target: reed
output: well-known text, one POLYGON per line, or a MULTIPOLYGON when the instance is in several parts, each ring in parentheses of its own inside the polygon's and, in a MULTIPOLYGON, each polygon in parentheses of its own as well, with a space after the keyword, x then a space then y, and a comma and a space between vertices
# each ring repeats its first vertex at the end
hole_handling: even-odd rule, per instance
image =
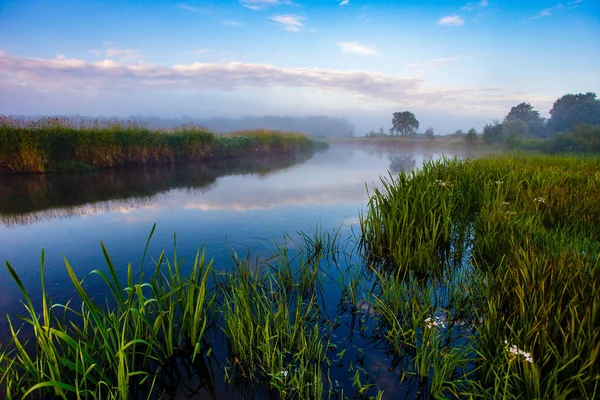
MULTIPOLYGON (((519 156, 473 160, 444 160, 425 163, 422 170, 384 179, 382 189, 376 189, 360 221, 362 233, 361 247, 369 259, 386 268, 376 273, 380 288, 374 299, 381 319, 381 334, 399 356, 415 359, 409 363, 421 377, 428 376, 424 368, 443 361, 455 360, 462 371, 471 369, 451 391, 461 396, 480 396, 486 398, 592 398, 598 395, 600 386, 597 358, 600 353, 600 327, 598 310, 600 306, 600 208, 600 159, 594 158, 519 156), (433 318, 437 311, 456 325, 470 324, 475 328, 469 340, 472 347, 442 355, 444 347, 422 352, 423 343, 436 343, 421 336, 428 332, 419 330, 424 317, 433 318), (457 278, 468 288, 472 298, 456 295, 457 278)), ((460 343, 460 338, 445 339, 444 343, 460 343)), ((429 387, 433 394, 436 371, 429 387)))
POLYGON ((0 116, 0 173, 49 172, 68 169, 83 170, 94 168, 108 168, 126 165, 189 163, 218 158, 238 157, 247 155, 285 154, 312 150, 323 145, 299 133, 286 133, 278 131, 258 130, 237 132, 231 135, 217 135, 200 126, 192 126, 184 125, 178 129, 162 130, 152 130, 135 121, 107 120, 102 119, 77 121, 63 117, 43 118, 36 120, 28 120, 7 116, 0 116))
POLYGON ((205 350, 202 341, 207 322, 206 313, 214 297, 207 292, 206 286, 212 263, 206 263, 203 252, 198 253, 188 277, 181 276, 181 264, 177 259, 176 249, 171 263, 162 253, 155 264, 149 284, 144 278, 143 264, 135 279, 132 265, 127 265, 127 282, 121 282, 105 247, 102 245, 108 271, 95 270, 82 279, 78 278, 67 260, 65 264, 73 285, 78 294, 78 300, 63 304, 53 304, 47 292, 44 277, 44 251, 41 257, 41 280, 42 300, 41 313, 34 306, 27 291, 14 268, 7 262, 7 267, 23 296, 26 313, 22 320, 27 328, 32 330, 36 350, 34 355, 27 351, 28 343, 22 342, 20 333, 9 318, 12 349, 2 355, 0 370, 8 399, 53 396, 68 398, 104 398, 127 399, 137 392, 147 392, 148 396, 156 394, 154 384, 161 367, 176 354, 184 354, 192 359, 205 350), (96 303, 85 290, 85 281, 93 277, 99 278, 106 283, 112 305, 96 303))
POLYGON ((337 398, 353 391, 356 397, 394 396, 381 391, 364 354, 383 354, 390 359, 389 371, 397 377, 399 391, 415 398, 597 398, 600 394, 600 216, 600 159, 594 158, 518 156, 473 160, 446 159, 425 163, 421 170, 384 178, 382 187, 374 190, 364 213, 360 216, 361 234, 355 247, 349 249, 338 229, 329 232, 318 225, 313 232, 284 236, 283 242, 275 242, 272 256, 257 261, 232 255, 232 266, 215 270, 200 250, 190 266, 184 268, 175 247, 171 261, 162 253, 149 271, 141 269, 134 279, 133 266, 128 265, 126 282, 121 282, 105 247, 106 268, 80 280, 64 260, 79 298, 65 304, 52 304, 44 285, 44 254, 41 259, 42 305, 34 305, 13 266, 6 264, 23 295, 26 313, 21 331, 10 321, 12 338, 0 348, 0 385, 10 399, 37 396, 109 398, 160 397, 162 373, 176 364, 176 358, 199 363, 220 352, 218 365, 225 382, 271 398, 337 398), (86 279, 103 279, 110 297, 106 305, 93 302, 85 290, 86 279), (33 332, 34 353, 23 338, 27 328, 33 332), (330 376, 342 368, 348 380, 340 383, 330 376), (339 294, 340 304, 329 304, 332 294, 339 294))

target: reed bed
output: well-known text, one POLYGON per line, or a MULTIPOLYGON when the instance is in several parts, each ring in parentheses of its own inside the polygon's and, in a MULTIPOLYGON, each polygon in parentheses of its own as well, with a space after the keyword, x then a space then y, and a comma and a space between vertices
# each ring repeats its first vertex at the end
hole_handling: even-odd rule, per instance
POLYGON ((318 226, 309 234, 286 235, 283 241, 273 243, 273 254, 264 260, 232 255, 232 265, 213 267, 200 250, 191 265, 181 263, 175 250, 169 262, 163 252, 151 268, 133 277, 133 267, 128 265, 126 282, 121 283, 105 249, 106 268, 80 280, 65 263, 79 298, 65 305, 53 304, 45 293, 42 255, 42 305, 33 305, 13 266, 6 264, 22 292, 26 313, 22 332, 12 326, 12 339, 0 347, 0 388, 11 398, 49 397, 76 398, 157 398, 165 391, 164 375, 178 370, 178 364, 203 363, 209 359, 220 380, 212 376, 212 386, 238 387, 244 397, 308 399, 325 398, 522 398, 591 399, 600 396, 600 208, 600 159, 586 158, 517 156, 474 160, 444 159, 425 163, 421 170, 384 178, 359 219, 361 236, 344 241, 341 227, 330 232, 318 226), (106 304, 95 303, 85 292, 85 281, 93 277, 105 280, 110 297, 106 304), (23 340, 25 330, 32 330, 34 349, 23 340))
POLYGON ((43 118, 35 120, 28 120, 7 116, 0 116, 0 173, 14 173, 83 170, 131 165, 189 163, 218 158, 235 157, 246 155, 283 154, 310 150, 325 144, 311 141, 305 134, 263 130, 242 131, 229 135, 218 135, 201 126, 184 125, 180 128, 161 131, 149 129, 137 121, 105 120, 76 120, 60 117, 43 118))
POLYGON ((449 288, 457 286, 449 276, 471 275, 468 286, 472 298, 454 299, 445 295, 441 303, 444 319, 451 313, 462 314, 461 325, 467 322, 474 325, 472 363, 466 385, 457 393, 486 398, 594 398, 600 394, 600 369, 597 362, 600 348, 600 207, 600 160, 595 158, 514 156, 472 160, 447 159, 425 163, 421 170, 383 179, 382 189, 376 189, 360 221, 362 233, 361 245, 370 262, 394 274, 398 283, 390 284, 387 278, 380 278, 385 297, 376 299, 387 321, 385 333, 395 343, 415 343, 415 325, 410 319, 435 318, 426 305, 439 304, 438 297, 432 304, 425 300, 433 295, 405 294, 401 288, 449 288), (424 298, 425 306, 409 306, 424 298), (448 310, 445 303, 454 304, 454 310, 448 310), (401 310, 390 308, 389 304, 401 306, 401 310))

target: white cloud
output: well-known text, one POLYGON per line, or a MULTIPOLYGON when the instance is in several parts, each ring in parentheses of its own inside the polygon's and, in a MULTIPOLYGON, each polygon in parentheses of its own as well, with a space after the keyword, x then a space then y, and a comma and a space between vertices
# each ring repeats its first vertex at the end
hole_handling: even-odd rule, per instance
POLYGON ((486 0, 482 0, 478 2, 471 2, 462 7, 462 10, 468 11, 472 11, 477 9, 480 8, 484 8, 488 6, 489 2, 486 0))
POLYGON ((342 42, 337 44, 340 46, 342 52, 360 55, 379 55, 378 51, 376 46, 372 45, 366 45, 360 44, 356 42, 342 42))
POLYGON ((464 25, 464 21, 460 16, 455 14, 456 15, 451 15, 443 17, 438 21, 438 24, 444 26, 456 26, 456 27, 464 25))
POLYGON ((546 17, 551 15, 550 9, 546 9, 541 11, 535 15, 529 18, 529 20, 534 20, 539 18, 546 17))
POLYGON ((287 14, 283 15, 279 15, 270 17, 270 19, 282 25, 286 30, 294 32, 299 32, 304 26, 302 20, 306 19, 304 17, 292 14, 287 14))
MULTIPOLYGON (((34 93, 59 94, 63 97, 82 96, 93 98, 121 93, 151 93, 156 90, 178 93, 184 92, 195 93, 215 91, 225 92, 255 88, 265 90, 280 88, 303 88, 312 93, 337 93, 352 96, 355 101, 366 101, 366 105, 376 102, 395 104, 401 99, 403 104, 431 109, 473 113, 482 112, 502 112, 519 100, 521 96, 511 95, 497 88, 475 88, 435 87, 426 85, 423 79, 356 70, 338 70, 319 68, 287 68, 264 64, 237 62, 215 63, 197 63, 169 66, 154 65, 140 62, 105 60, 92 62, 59 55, 55 59, 33 58, 0 54, 0 91, 7 93, 20 93, 27 88, 34 93)), ((434 61, 439 64, 449 62, 449 58, 434 61)))
POLYGON ((190 53, 198 55, 204 54, 212 51, 209 49, 198 49, 200 50, 195 50, 190 53))
POLYGON ((224 23, 222 24, 229 26, 238 27, 242 27, 246 26, 242 23, 234 20, 226 20, 222 22, 224 23))
POLYGON ((180 3, 176 5, 181 9, 192 12, 203 14, 207 14, 209 12, 205 9, 193 6, 184 3, 180 3))
POLYGON ((340 2, 339 5, 340 6, 344 6, 349 4, 350 2, 350 0, 344 0, 340 2))
POLYGON ((239 3, 243 6, 249 9, 254 10, 261 10, 268 7, 280 4, 285 4, 290 2, 285 1, 275 0, 239 0, 239 3))

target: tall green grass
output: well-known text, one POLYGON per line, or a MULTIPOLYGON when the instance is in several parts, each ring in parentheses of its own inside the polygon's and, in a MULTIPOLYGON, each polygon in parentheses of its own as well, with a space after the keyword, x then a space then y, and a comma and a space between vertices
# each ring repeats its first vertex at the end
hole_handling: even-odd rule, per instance
POLYGON ((33 305, 28 292, 14 268, 7 262, 7 268, 22 293, 26 312, 23 318, 24 328, 32 330, 36 350, 34 354, 27 350, 30 346, 21 339, 20 329, 16 329, 12 319, 8 319, 12 336, 9 350, 4 351, 0 364, 0 382, 5 385, 7 399, 18 399, 51 396, 66 398, 128 399, 134 392, 155 395, 155 380, 164 365, 177 354, 189 356, 192 360, 206 350, 203 337, 207 324, 207 313, 214 298, 207 290, 207 280, 211 270, 211 263, 206 263, 204 253, 199 251, 186 275, 181 274, 182 263, 177 257, 176 246, 172 262, 162 253, 145 278, 143 268, 136 274, 128 264, 126 282, 121 282, 106 249, 102 246, 108 273, 96 269, 82 279, 76 276, 69 262, 65 258, 65 265, 79 299, 63 304, 53 304, 46 290, 44 268, 44 251, 41 258, 41 281, 42 299, 41 312, 33 305), (112 297, 104 304, 93 299, 85 289, 85 281, 94 277, 102 279, 112 297))
POLYGON ((600 367, 597 361, 600 350, 600 163, 598 158, 516 156, 462 161, 457 159, 426 162, 421 170, 384 179, 382 189, 376 189, 360 221, 362 233, 361 247, 376 266, 382 264, 397 277, 398 282, 390 284, 388 278, 380 277, 383 297, 375 297, 386 327, 385 333, 392 343, 414 343, 419 332, 415 323, 428 314, 429 296, 410 293, 417 287, 456 286, 447 276, 455 271, 472 274, 470 286, 471 299, 446 300, 455 304, 455 312, 478 317, 470 320, 476 328, 472 340, 477 356, 466 387, 462 386, 463 395, 493 398, 595 398, 600 392, 600 367), (414 302, 426 304, 415 309, 414 302))
POLYGON ((591 399, 600 396, 600 205, 600 159, 593 158, 518 157, 471 160, 446 159, 424 163, 422 170, 383 178, 383 186, 375 190, 360 220, 361 235, 355 249, 341 248, 340 229, 329 232, 319 227, 311 234, 287 235, 283 243, 276 243, 271 256, 261 260, 232 256, 232 265, 217 269, 199 252, 190 267, 184 267, 175 250, 171 261, 162 252, 152 269, 135 274, 129 264, 126 282, 121 283, 105 248, 106 272, 96 271, 81 280, 64 261, 79 298, 64 305, 51 303, 44 285, 44 260, 42 255, 42 305, 34 305, 14 268, 6 266, 22 292, 25 306, 24 328, 34 331, 33 353, 11 320, 12 338, 0 348, 0 385, 11 399, 45 395, 69 398, 131 398, 160 395, 162 373, 173 366, 174 357, 196 362, 223 350, 212 345, 221 337, 226 348, 220 366, 225 382, 273 398, 344 398, 352 386, 356 397, 396 395, 402 391, 412 398, 522 398, 591 399), (397 377, 398 392, 382 394, 365 359, 371 352, 389 357, 389 371, 397 377), (98 304, 85 292, 86 280, 98 277, 106 283, 111 303, 98 304), (345 369, 348 380, 340 385, 331 376, 336 367, 345 369), (327 304, 330 289, 339 295, 340 305, 327 304), (338 338, 339 326, 349 336, 338 338), (357 358, 349 362, 350 352, 357 358))
POLYGON ((7 116, 0 116, 0 173, 44 172, 72 169, 106 168, 124 165, 166 164, 196 162, 213 158, 237 157, 244 155, 260 155, 269 153, 282 154, 310 150, 320 145, 304 135, 263 130, 237 132, 231 135, 217 135, 200 126, 185 126, 167 131, 152 130, 135 121, 105 120, 88 120, 76 121, 61 117, 43 118, 31 121, 7 116))

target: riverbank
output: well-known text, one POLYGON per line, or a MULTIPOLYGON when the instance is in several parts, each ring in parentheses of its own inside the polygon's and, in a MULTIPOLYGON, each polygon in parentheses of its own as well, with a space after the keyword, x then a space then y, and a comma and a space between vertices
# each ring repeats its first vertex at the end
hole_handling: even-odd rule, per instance
POLYGON ((44 118, 36 120, 27 120, 0 115, 0 173, 33 173, 75 171, 88 171, 96 169, 136 165, 154 165, 190 163, 218 159, 304 152, 326 147, 326 143, 313 140, 301 133, 289 133, 265 130, 241 131, 230 134, 215 134, 200 126, 185 126, 169 130, 152 130, 134 121, 102 120, 85 120, 76 122, 67 118, 44 118))
POLYGON ((106 254, 106 264, 81 283, 87 270, 77 273, 74 265, 65 265, 78 297, 67 306, 52 303, 51 286, 41 283, 42 295, 20 284, 18 269, 8 269, 22 291, 28 328, 3 341, 0 351, 0 387, 17 399, 26 394, 70 397, 74 393, 101 398, 147 398, 149 393, 173 395, 182 387, 194 387, 196 396, 272 398, 343 398, 350 396, 397 398, 595 398, 597 394, 600 289, 599 158, 515 156, 472 160, 449 159, 426 162, 421 169, 386 178, 383 186, 374 192, 359 219, 359 243, 345 242, 340 230, 328 231, 321 229, 276 243, 270 256, 258 259, 233 256, 231 262, 211 264, 202 251, 181 264, 181 252, 148 253, 145 272, 136 264, 115 266, 106 254), (36 354, 19 347, 28 331, 35 333, 36 354), (102 297, 97 286, 90 286, 92 280, 106 284, 102 297), (64 312, 76 325, 62 319, 64 312))

